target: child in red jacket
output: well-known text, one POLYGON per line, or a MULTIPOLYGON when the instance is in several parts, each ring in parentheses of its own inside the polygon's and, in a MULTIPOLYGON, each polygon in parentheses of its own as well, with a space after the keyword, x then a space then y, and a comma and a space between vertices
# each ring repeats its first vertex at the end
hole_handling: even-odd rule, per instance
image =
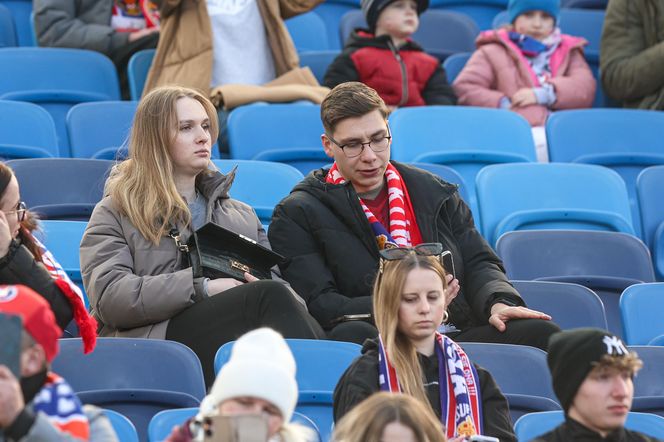
POLYGON ((548 158, 544 125, 551 110, 591 107, 594 98, 596 83, 591 71, 584 58, 582 47, 588 43, 583 39, 562 34, 556 25, 559 11, 559 0, 510 0, 508 6, 510 25, 502 29, 483 32, 476 41, 478 47, 454 82, 454 88, 459 98, 459 103, 465 105, 510 109, 517 112, 526 118, 533 128, 538 160, 545 162, 548 158))
POLYGON ((375 89, 390 108, 406 106, 441 105, 453 105, 457 102, 454 92, 447 79, 438 59, 425 53, 410 37, 417 30, 419 23, 419 15, 428 8, 428 0, 362 0, 361 4, 369 29, 357 29, 352 35, 343 52, 329 66, 324 79, 324 85, 332 88, 341 83, 351 81, 360 81, 375 89))

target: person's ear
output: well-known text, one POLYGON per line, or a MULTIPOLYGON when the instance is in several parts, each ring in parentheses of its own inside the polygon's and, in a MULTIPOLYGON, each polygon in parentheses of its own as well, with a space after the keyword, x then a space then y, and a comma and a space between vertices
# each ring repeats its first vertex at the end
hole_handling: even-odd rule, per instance
POLYGON ((36 344, 24 350, 21 354, 21 377, 29 377, 42 371, 46 365, 46 356, 43 348, 40 344, 36 344))
POLYGON ((334 158, 334 154, 333 145, 332 141, 328 138, 326 134, 322 134, 321 137, 322 144, 325 152, 328 157, 333 158, 334 158))

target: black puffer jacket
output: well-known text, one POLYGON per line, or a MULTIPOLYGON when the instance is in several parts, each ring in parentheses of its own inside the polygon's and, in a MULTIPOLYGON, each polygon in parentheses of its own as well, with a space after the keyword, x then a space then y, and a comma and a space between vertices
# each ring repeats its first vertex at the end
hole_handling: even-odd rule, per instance
POLYGON ((54 280, 43 265, 35 260, 30 251, 17 240, 13 240, 7 254, 0 258, 0 284, 22 284, 28 286, 43 297, 49 304, 55 316, 58 326, 63 330, 73 318, 73 312, 69 301, 56 285, 54 280))
POLYGON ((589 429, 572 419, 568 417, 565 422, 551 431, 533 440, 532 442, 567 442, 571 441, 582 442, 656 442, 661 440, 637 432, 624 429, 614 431, 604 438, 599 434, 589 429))
MULTIPOLYGON (((281 267, 282 275, 306 301, 312 315, 326 328, 334 318, 347 314, 367 313, 372 311, 370 296, 379 261, 379 252, 374 235, 360 205, 357 195, 350 183, 339 185, 325 183, 326 169, 320 169, 309 174, 275 209, 268 236, 273 249, 290 259, 281 267)), ((500 260, 475 228, 469 208, 459 197, 456 186, 443 181, 431 173, 403 164, 392 162, 402 176, 410 196, 423 242, 439 242, 453 253, 456 274, 462 290, 449 307, 450 322, 462 330, 472 326, 487 324, 490 308, 499 298, 518 306, 525 303, 507 280, 500 260)))
MULTIPOLYGON (((342 376, 335 389, 334 396, 334 417, 336 422, 355 406, 372 394, 379 391, 378 352, 378 345, 376 340, 366 340, 362 350, 362 356, 355 360, 342 376)), ((482 406, 483 425, 484 429, 483 435, 496 437, 502 442, 517 442, 509 413, 508 403, 491 375, 487 370, 475 365, 479 377, 482 406)), ((426 392, 429 402, 437 416, 441 415, 438 359, 435 354, 429 357, 418 354, 424 377, 427 385, 426 392)))

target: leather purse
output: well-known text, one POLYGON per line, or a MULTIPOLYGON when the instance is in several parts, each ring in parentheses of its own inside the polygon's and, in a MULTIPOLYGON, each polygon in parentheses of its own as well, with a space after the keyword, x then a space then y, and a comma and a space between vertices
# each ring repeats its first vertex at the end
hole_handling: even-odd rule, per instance
POLYGON ((233 278, 245 282, 244 272, 248 273, 259 279, 271 279, 271 267, 285 261, 284 257, 261 245, 249 238, 222 227, 213 223, 207 223, 193 233, 188 242, 189 260, 192 267, 194 277, 206 277, 211 279, 222 278, 233 278))

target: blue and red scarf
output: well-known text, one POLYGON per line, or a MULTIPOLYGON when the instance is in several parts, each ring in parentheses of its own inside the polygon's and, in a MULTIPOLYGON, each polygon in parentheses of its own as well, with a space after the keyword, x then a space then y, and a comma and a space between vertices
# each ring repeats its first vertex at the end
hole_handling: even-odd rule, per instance
MULTIPOLYGON (((389 232, 359 197, 360 203, 375 236, 379 249, 383 249, 387 243, 401 247, 409 247, 422 243, 422 239, 405 183, 397 170, 392 164, 388 163, 385 175, 387 181, 388 191, 389 221, 389 232)), ((342 184, 346 181, 339 171, 335 162, 326 176, 326 182, 333 184, 342 184)))
MULTIPOLYGON (((435 337, 435 349, 439 367, 439 381, 441 409, 441 420, 445 427, 448 438, 463 436, 481 435, 483 431, 482 406, 479 378, 475 368, 461 347, 447 336, 436 332, 435 337)), ((381 338, 379 335, 379 383, 381 391, 396 392, 402 392, 396 371, 390 362, 381 338)))
POLYGON ((50 423, 62 432, 70 434, 74 438, 84 441, 88 441, 90 437, 90 433, 89 422, 82 409, 82 405, 80 401, 69 384, 62 378, 54 373, 48 372, 45 384, 32 401, 32 407, 35 413, 42 413, 46 416, 50 423))

